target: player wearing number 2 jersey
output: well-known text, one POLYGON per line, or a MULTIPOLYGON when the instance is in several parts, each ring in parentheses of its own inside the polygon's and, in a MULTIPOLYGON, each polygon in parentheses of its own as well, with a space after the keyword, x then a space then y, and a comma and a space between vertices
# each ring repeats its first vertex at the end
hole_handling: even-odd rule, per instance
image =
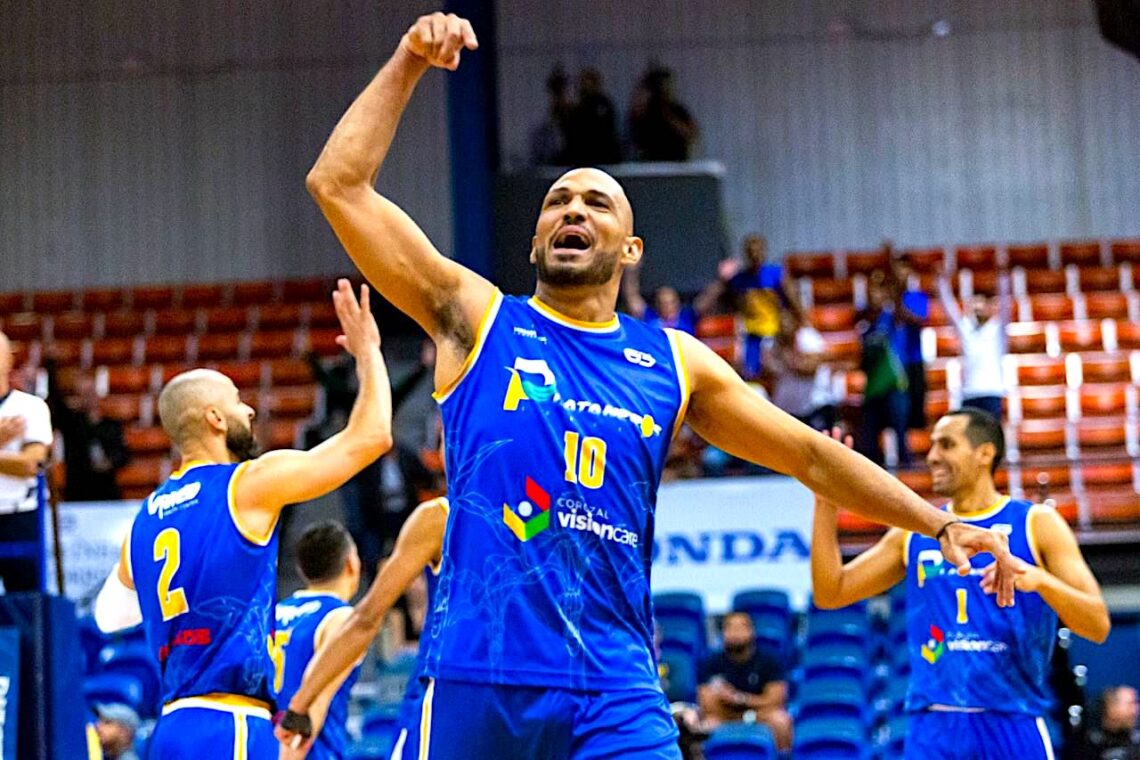
POLYGON ((967 408, 942 417, 934 427, 928 457, 934 492, 952 498, 946 512, 962 521, 1004 533, 1019 567, 1015 606, 1000 610, 986 595, 993 592, 992 566, 976 557, 965 574, 946 564, 936 542, 929 537, 891 530, 878 544, 843 567, 836 535, 836 509, 826 502, 817 502, 812 547, 814 603, 822 607, 842 606, 879 593, 905 578, 907 639, 912 674, 906 704, 911 719, 907 731, 905 757, 927 760, 946 758, 1052 760, 1052 749, 1042 718, 1053 702, 1047 682, 1058 619, 1075 632, 1100 643, 1108 635, 1109 617, 1099 586, 1085 562, 1069 527, 1053 508, 998 495, 992 477, 1005 451, 1001 425, 985 411, 967 408))
POLYGON ((273 611, 276 594, 277 520, 283 505, 310 500, 333 490, 390 447, 390 397, 376 323, 370 313, 366 288, 359 304, 347 282, 342 280, 333 298, 344 334, 338 341, 355 357, 361 390, 345 430, 310 451, 275 451, 254 459, 253 410, 240 400, 237 388, 224 375, 208 370, 191 370, 168 382, 158 401, 162 424, 182 455, 183 465, 145 501, 124 544, 122 557, 96 602, 96 620, 105 631, 140 621, 161 671, 161 712, 150 746, 151 756, 171 760, 208 757, 277 758, 279 745, 273 741, 270 720, 275 700, 273 664, 269 652, 273 637, 273 611))
MULTIPOLYGON (((529 255, 539 279, 533 298, 504 297, 487 279, 442 256, 410 218, 372 187, 414 86, 430 67, 457 68, 461 49, 476 49, 475 32, 464 19, 439 13, 420 18, 404 36, 395 54, 347 111, 308 177, 308 187, 354 262, 387 299, 418 322, 437 344, 436 389, 444 420, 450 505, 440 581, 424 634, 427 681, 418 727, 420 758, 678 758, 674 726, 655 674, 649 577, 656 494, 669 441, 682 420, 721 449, 796 477, 832 498, 855 502, 880 519, 932 536, 948 519, 873 465, 775 409, 749 389, 729 366, 693 337, 651 327, 614 315, 623 268, 639 263, 644 244, 633 232, 633 212, 620 184, 598 169, 573 170, 556 180, 543 199, 529 255)), ((943 532, 942 547, 957 565, 976 551, 995 551, 1009 565, 1004 540, 986 531, 956 524, 943 532)), ((1003 598, 1012 597, 1012 581, 1002 576, 1003 598)), ((278 738, 291 743, 297 736, 279 729, 278 738)))

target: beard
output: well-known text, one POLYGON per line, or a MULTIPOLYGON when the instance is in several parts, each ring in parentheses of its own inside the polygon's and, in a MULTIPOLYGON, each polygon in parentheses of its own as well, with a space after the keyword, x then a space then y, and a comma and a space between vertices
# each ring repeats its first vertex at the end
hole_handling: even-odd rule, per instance
POLYGON ((752 644, 746 640, 742 642, 725 642, 723 648, 725 653, 730 655, 737 656, 745 655, 750 651, 752 644))
POLYGON ((607 253, 598 251, 593 261, 585 268, 570 268, 548 262, 547 257, 548 249, 540 246, 536 251, 536 264, 538 280, 545 284, 557 287, 592 286, 603 285, 611 280, 617 267, 618 253, 607 253))
POLYGON ((230 419, 227 427, 226 436, 226 445, 231 454, 240 462, 248 461, 257 457, 260 452, 258 444, 254 437, 251 425, 243 425, 240 420, 230 419))

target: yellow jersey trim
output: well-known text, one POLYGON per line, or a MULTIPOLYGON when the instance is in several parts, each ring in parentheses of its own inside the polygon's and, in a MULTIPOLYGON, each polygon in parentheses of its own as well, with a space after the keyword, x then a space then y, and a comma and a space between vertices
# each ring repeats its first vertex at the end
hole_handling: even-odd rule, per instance
POLYGON ((974 522, 990 518, 999 513, 1006 505, 1010 501, 1010 497, 1002 495, 998 499, 993 505, 982 510, 975 512, 966 514, 955 512, 953 508, 953 504, 948 505, 948 510, 951 515, 965 522, 974 522))
POLYGON ((430 753, 431 725, 432 705, 434 694, 435 678, 430 678, 423 699, 421 710, 420 735, 419 760, 428 760, 430 753))
POLYGON ((1028 545, 1032 554, 1035 564, 1039 567, 1044 568, 1045 566, 1038 546, 1035 525, 1035 515, 1045 510, 1052 509, 1051 507, 1041 504, 1035 504, 1027 511, 1025 527, 1028 545))
POLYGON ((177 710, 191 708, 210 709, 225 712, 270 720, 272 717, 268 703, 257 699, 240 695, 217 693, 179 699, 166 703, 162 709, 162 715, 166 715, 177 710))
POLYGON ((902 544, 902 563, 904 568, 909 567, 909 548, 911 540, 914 535, 912 531, 906 531, 902 544))
POLYGON ((244 526, 239 517, 236 506, 236 484, 249 462, 247 461, 240 464, 232 474, 227 489, 227 501, 229 513, 234 526, 245 539, 255 545, 264 547, 268 545, 272 538, 280 517, 280 513, 275 517, 265 535, 260 535, 244 526))
POLYGON ((457 388, 473 367, 477 361, 485 344, 487 335, 494 322, 502 302, 503 296, 502 292, 496 289, 480 320, 476 333, 475 343, 465 359, 456 377, 449 382, 443 387, 433 392, 433 398, 440 404, 444 403, 457 388))
POLYGON ((616 312, 609 320, 601 322, 594 322, 576 319, 561 313, 539 300, 536 296, 532 296, 526 303, 544 316, 553 321, 564 326, 583 331, 604 333, 613 332, 619 329, 620 325, 616 312))
POLYGON ((676 330, 671 328, 666 328, 665 331, 671 347, 681 395, 681 401, 673 427, 673 438, 677 436, 686 417, 691 394, 691 388, 688 370, 679 336, 676 330))
POLYGON ((192 460, 182 464, 182 466, 176 471, 170 474, 169 478, 171 479, 178 480, 190 470, 202 466, 212 465, 217 463, 202 460, 192 460))

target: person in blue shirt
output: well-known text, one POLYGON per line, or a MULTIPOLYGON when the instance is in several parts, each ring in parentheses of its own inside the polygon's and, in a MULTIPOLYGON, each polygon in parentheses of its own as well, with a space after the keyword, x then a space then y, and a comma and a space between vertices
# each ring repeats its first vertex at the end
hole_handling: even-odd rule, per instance
POLYGON ((844 565, 837 537, 837 509, 829 499, 816 497, 811 558, 814 603, 821 608, 838 608, 881 593, 900 582, 906 582, 907 645, 912 667, 906 705, 910 718, 904 751, 907 760, 1009 760, 1051 760, 1053 752, 1044 718, 1054 699, 1048 683, 1058 620, 1075 633, 1100 644, 1109 634, 1110 622, 1104 598, 1068 524, 1053 508, 1001 495, 992 479, 1005 451, 1001 425, 985 411, 967 407, 947 414, 934 425, 928 458, 934 492, 951 500, 944 508, 951 525, 966 523, 1006 534, 1018 567, 1016 605, 1001 610, 991 599, 995 567, 979 557, 958 569, 946 563, 934 539, 894 528, 870 549, 844 565))
MULTIPOLYGON (((539 276, 533 297, 506 296, 481 275, 440 254, 413 220, 372 186, 418 80, 432 67, 455 70, 463 51, 479 46, 470 23, 438 12, 416 20, 391 58, 345 113, 306 179, 308 188, 354 262, 388 300, 419 323, 437 345, 436 395, 444 422, 450 509, 437 588, 421 642, 425 688, 417 726, 420 757, 477 759, 626 757, 677 758, 677 732, 659 681, 654 655, 650 572, 656 496, 671 438, 683 422, 722 450, 789 474, 831 498, 854 502, 871 515, 930 536, 941 532, 941 546, 956 566, 978 551, 994 552, 1008 571, 1013 560, 999 535, 956 523, 864 459, 766 403, 713 351, 682 331, 657 328, 616 312, 622 271, 640 261, 644 242, 634 234, 632 207, 618 181, 596 169, 573 169, 556 180, 542 200, 529 255, 539 276)), ((1002 602, 1012 599, 1012 576, 1002 575, 1002 602)), ((282 730, 277 737, 290 743, 299 732, 282 730)), ((303 717, 289 711, 290 725, 303 717)))
POLYGON ((640 265, 626 269, 622 282, 622 294, 629 314, 655 327, 675 329, 695 336, 697 324, 702 316, 711 311, 718 298, 719 284, 715 282, 706 287, 694 300, 691 306, 683 304, 677 290, 671 286, 663 285, 654 290, 652 306, 646 302, 640 291, 640 265))
MULTIPOLYGON (((350 533, 339 522, 328 521, 309 526, 295 543, 296 566, 306 586, 277 603, 273 655, 279 704, 286 705, 300 687, 307 667, 321 652, 334 645, 336 634, 352 612, 349 601, 359 590, 361 575, 361 561, 350 533)), ((346 724, 350 692, 359 675, 360 658, 346 665, 320 692, 310 710, 316 741, 305 756, 290 748, 283 748, 281 760, 304 756, 316 760, 339 760, 347 755, 349 740, 346 724)))
POLYGON ((97 598, 94 618, 105 632, 141 623, 161 673, 161 710, 149 747, 150 756, 167 760, 278 758, 270 720, 276 704, 275 669, 272 660, 277 573, 278 518, 285 505, 306 502, 333 491, 391 447, 391 400, 376 321, 370 313, 368 289, 363 286, 359 303, 347 280, 341 280, 333 298, 343 334, 337 342, 354 356, 361 388, 345 429, 309 451, 281 450, 258 456, 253 430, 254 409, 244 403, 232 381, 221 373, 200 368, 179 374, 166 384, 157 402, 162 425, 182 456, 182 467, 145 500, 123 544, 121 557, 97 598))
POLYGON ((927 426, 925 407, 926 385, 926 367, 922 351, 921 338, 922 331, 929 318, 929 296, 919 288, 911 266, 907 260, 896 255, 890 241, 885 241, 882 246, 892 265, 892 290, 894 295, 895 315, 899 328, 896 333, 896 349, 907 377, 907 392, 909 403, 907 428, 925 430, 927 426))

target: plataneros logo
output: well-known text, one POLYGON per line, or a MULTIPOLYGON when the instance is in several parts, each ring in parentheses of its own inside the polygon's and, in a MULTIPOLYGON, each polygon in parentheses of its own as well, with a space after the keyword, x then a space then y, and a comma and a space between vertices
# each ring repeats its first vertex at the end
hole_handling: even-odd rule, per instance
POLYGON ((513 507, 504 503, 503 508, 503 520, 519 540, 525 542, 548 528, 550 524, 551 495, 527 475, 525 483, 525 499, 513 507))

